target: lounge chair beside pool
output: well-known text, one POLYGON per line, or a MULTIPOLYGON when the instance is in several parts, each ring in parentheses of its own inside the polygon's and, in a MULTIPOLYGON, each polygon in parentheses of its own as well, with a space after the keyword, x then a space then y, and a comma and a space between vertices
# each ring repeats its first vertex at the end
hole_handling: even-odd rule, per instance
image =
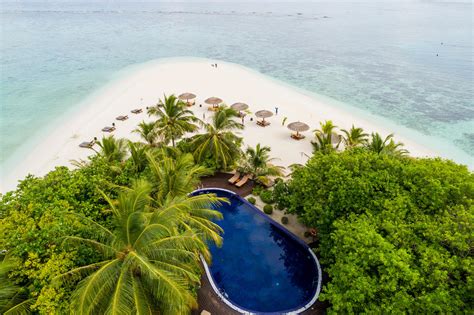
POLYGON ((92 141, 88 142, 83 142, 79 144, 79 147, 84 148, 92 148, 94 146, 95 142, 93 139, 92 141))
POLYGON ((130 113, 137 114, 141 113, 144 111, 141 109, 134 109, 130 111, 132 112, 130 113))
POLYGON ((103 130, 101 131, 106 132, 114 132, 112 131, 116 130, 116 128, 112 126, 112 127, 107 126, 101 129, 103 130))
POLYGON ((241 179, 236 183, 235 184, 236 187, 240 188, 246 184, 250 178, 251 177, 250 175, 246 175, 241 178, 243 179, 241 179))
POLYGON ((119 115, 121 116, 117 116, 116 119, 116 120, 123 121, 127 120, 129 118, 128 115, 119 115))
POLYGON ((240 177, 240 173, 238 172, 237 172, 227 181, 231 184, 235 184, 238 181, 240 177))

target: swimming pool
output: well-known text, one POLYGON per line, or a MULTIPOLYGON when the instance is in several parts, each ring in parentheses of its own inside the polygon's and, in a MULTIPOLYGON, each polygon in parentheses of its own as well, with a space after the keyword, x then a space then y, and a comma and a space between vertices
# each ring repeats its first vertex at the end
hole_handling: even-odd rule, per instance
POLYGON ((242 313, 274 314, 291 313, 298 313, 310 307, 316 300, 320 290, 321 280, 321 270, 316 257, 307 245, 281 226, 270 219, 259 210, 242 198, 231 191, 220 189, 201 189, 192 194, 214 193, 218 196, 229 198, 230 204, 217 205, 216 209, 223 213, 224 219, 216 222, 224 229, 224 240, 222 248, 211 245, 212 261, 210 266, 205 265, 207 275, 214 289, 224 302, 234 309, 242 313))

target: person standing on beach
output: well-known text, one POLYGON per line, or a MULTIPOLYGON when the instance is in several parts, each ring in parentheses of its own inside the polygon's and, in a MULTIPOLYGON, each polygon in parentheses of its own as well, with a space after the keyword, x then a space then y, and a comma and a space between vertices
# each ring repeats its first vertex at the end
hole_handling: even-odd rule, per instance
POLYGON ((278 115, 278 107, 275 107, 275 115, 278 115))

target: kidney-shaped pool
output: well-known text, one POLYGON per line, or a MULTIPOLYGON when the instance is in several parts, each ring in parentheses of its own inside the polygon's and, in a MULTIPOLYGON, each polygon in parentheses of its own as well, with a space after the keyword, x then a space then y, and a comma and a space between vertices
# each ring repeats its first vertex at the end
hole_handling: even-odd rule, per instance
POLYGON ((231 204, 221 204, 215 208, 223 213, 224 219, 216 222, 224 229, 224 239, 222 248, 211 246, 212 262, 210 266, 205 265, 206 271, 210 281, 217 294, 232 308, 243 313, 298 313, 310 307, 316 300, 319 293, 321 282, 321 270, 316 257, 307 245, 280 225, 268 218, 263 213, 248 202, 233 192, 217 188, 197 190, 193 194, 213 193, 220 197, 227 197, 231 204))

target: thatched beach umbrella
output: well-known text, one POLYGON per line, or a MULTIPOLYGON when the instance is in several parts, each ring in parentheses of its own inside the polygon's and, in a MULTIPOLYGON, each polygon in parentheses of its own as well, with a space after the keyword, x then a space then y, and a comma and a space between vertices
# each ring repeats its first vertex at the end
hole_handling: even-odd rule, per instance
POLYGON ((243 111, 248 109, 249 107, 250 106, 244 103, 238 102, 239 103, 233 103, 235 104, 231 105, 232 106, 230 107, 236 111, 243 111))
POLYGON ((193 99, 197 98, 196 97, 196 95, 192 93, 187 92, 185 93, 184 93, 178 96, 179 99, 182 100, 186 100, 188 103, 188 100, 193 99))
POLYGON ((223 102, 223 100, 217 97, 211 97, 207 99, 206 98, 205 103, 209 104, 214 106, 212 107, 219 107, 217 106, 223 102))
POLYGON ((266 110, 260 110, 255 113, 255 116, 259 118, 262 118, 262 121, 256 123, 264 127, 270 124, 265 122, 265 118, 267 118, 273 116, 273 112, 266 110))
POLYGON ((302 122, 299 121, 288 124, 287 128, 291 130, 296 132, 296 138, 300 138, 300 134, 298 133, 303 132, 308 130, 311 128, 306 124, 302 122))
POLYGON ((264 120, 266 118, 273 116, 273 112, 266 110, 259 110, 261 111, 257 111, 255 114, 256 117, 261 118, 264 120))

